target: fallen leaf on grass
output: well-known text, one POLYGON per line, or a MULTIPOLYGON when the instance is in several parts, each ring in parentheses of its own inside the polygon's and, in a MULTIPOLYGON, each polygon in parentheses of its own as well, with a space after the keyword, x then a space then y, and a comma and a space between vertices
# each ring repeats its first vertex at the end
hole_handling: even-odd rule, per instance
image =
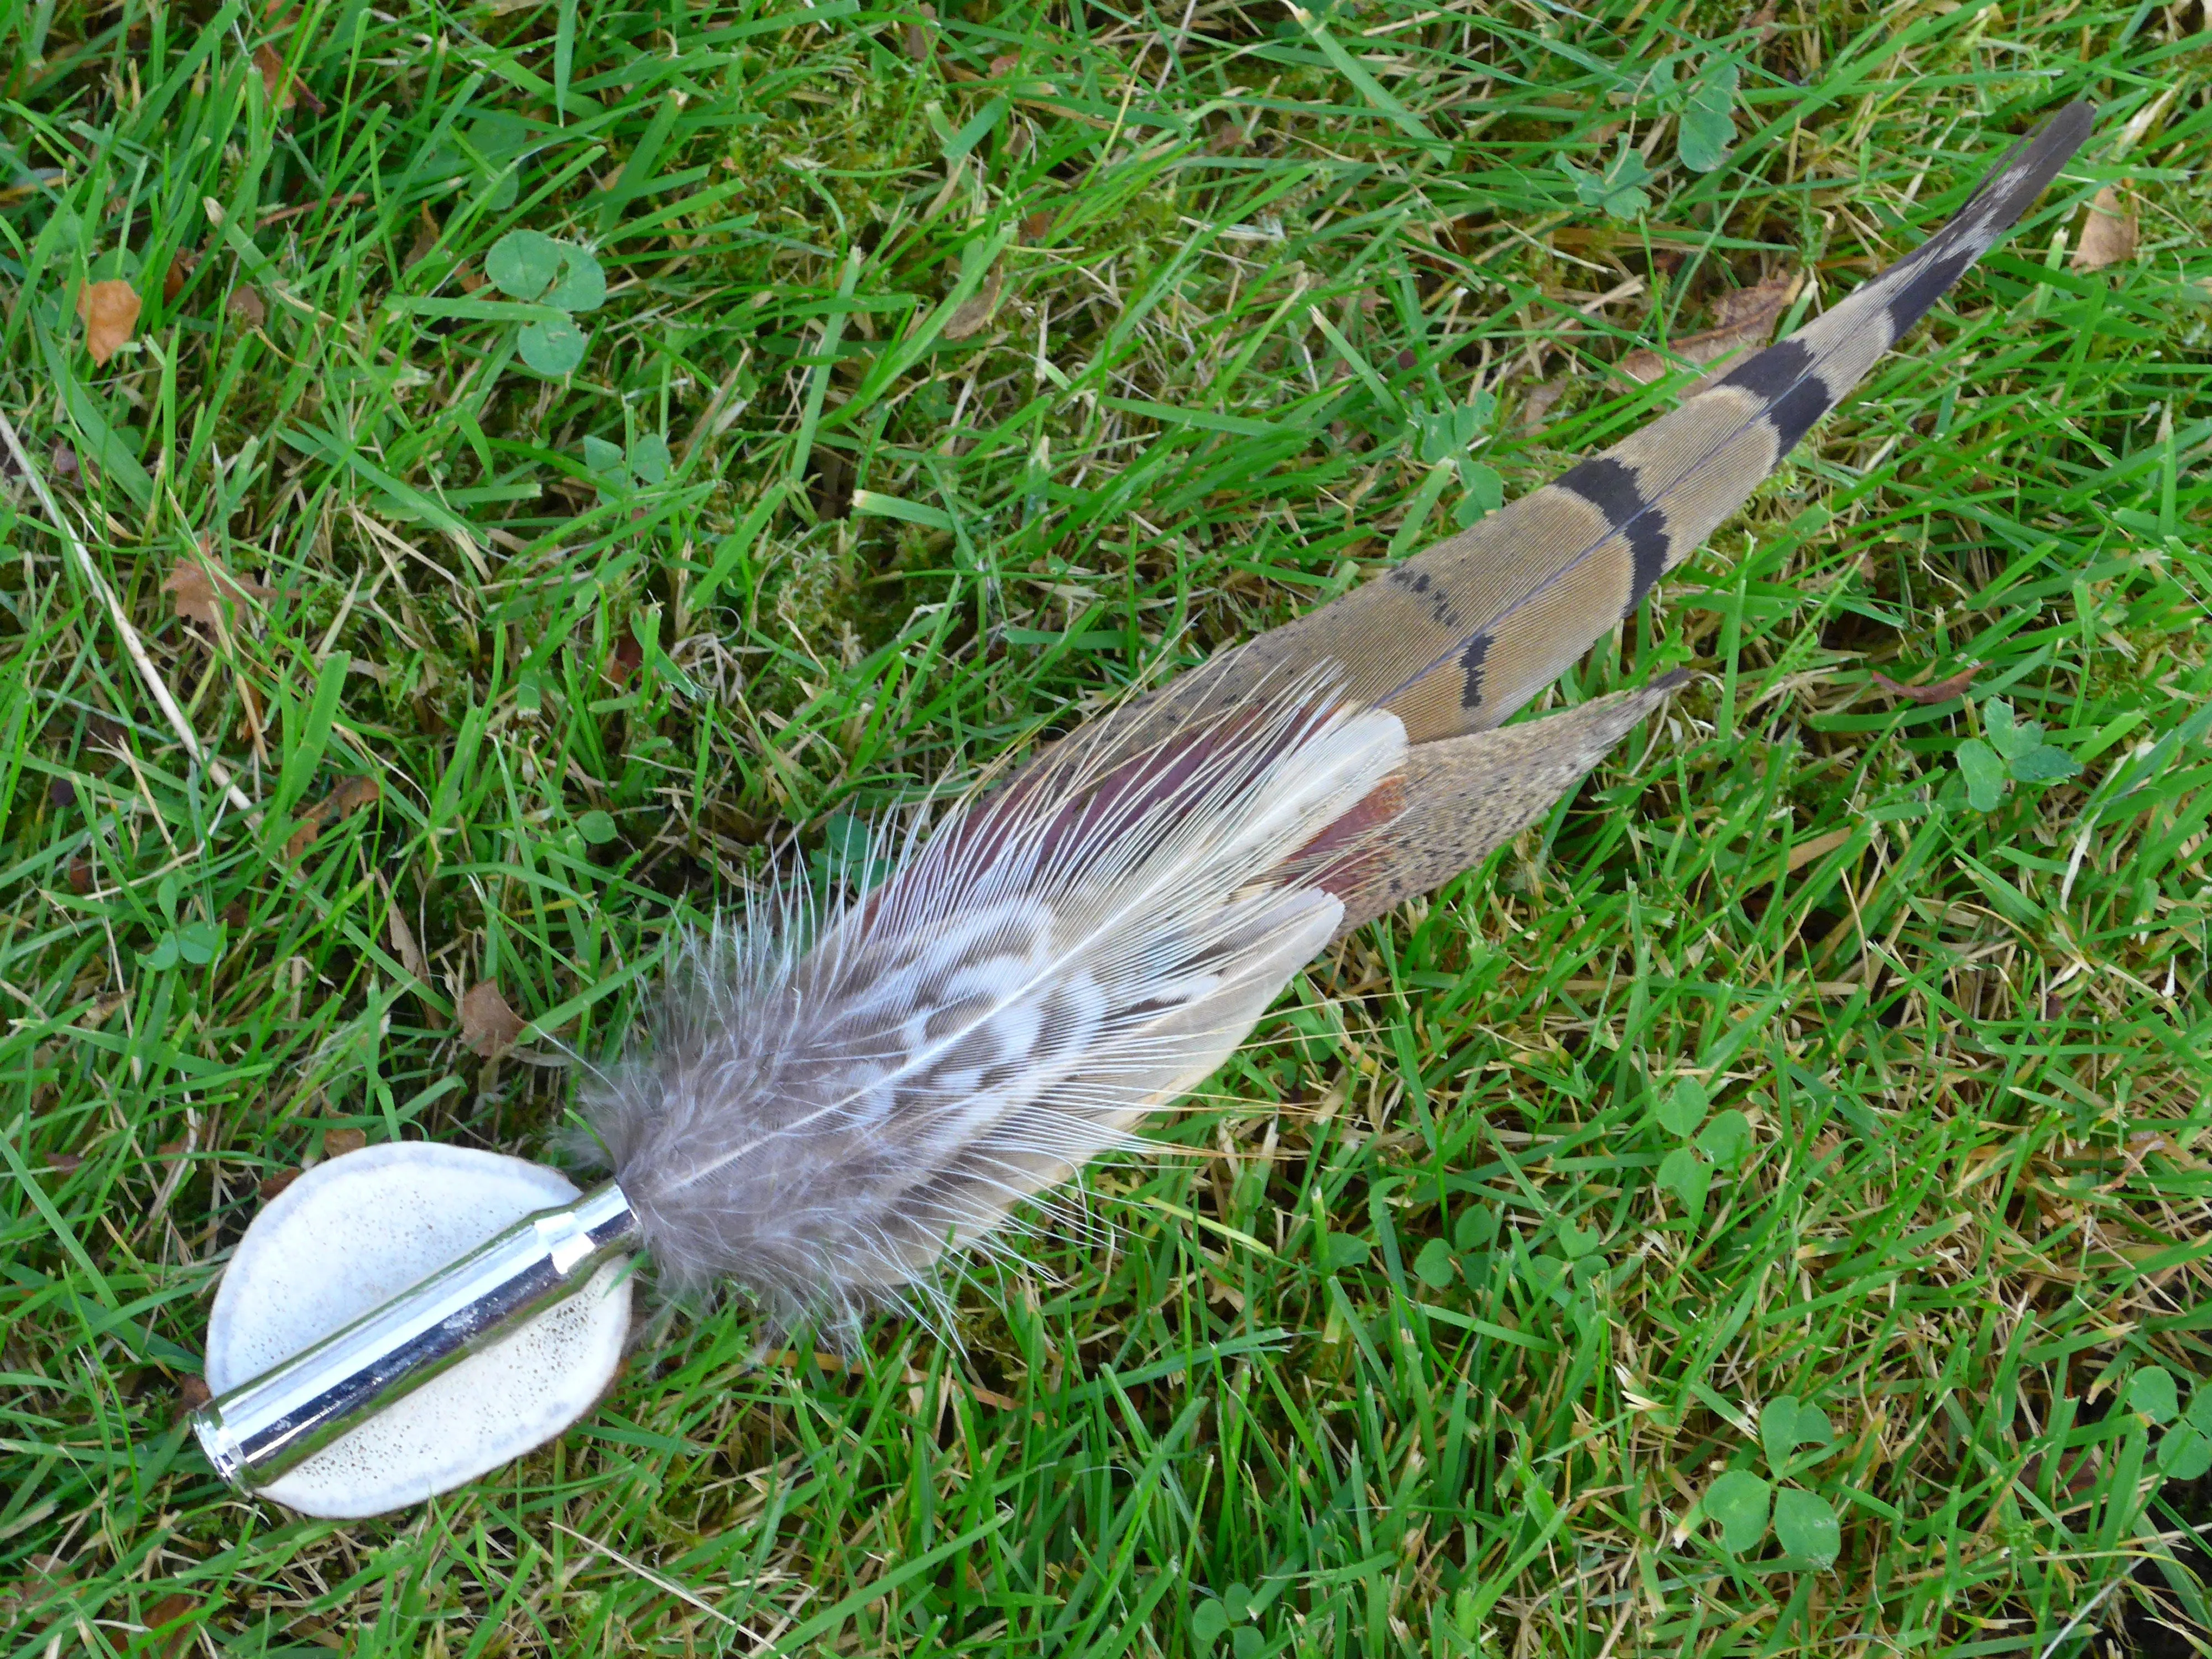
POLYGON ((617 688, 624 687, 642 665, 645 653, 633 627, 625 626, 603 669, 604 677, 617 688))
POLYGON ((1975 663, 1942 680, 1930 684, 1902 684, 1877 671, 1870 671, 1870 678, 1881 690, 1923 706, 1941 703, 1962 696, 1971 686, 1980 665, 1975 663))
MULTIPOLYGON (((14 1589, 0 1595, 0 1614, 13 1618, 27 1608, 48 1601, 75 1582, 67 1562, 57 1554, 40 1553, 28 1557, 14 1589)), ((65 1609, 55 1605, 40 1614, 36 1624, 42 1626, 65 1609)))
POLYGON ((266 1202, 279 1195, 304 1173, 300 1168, 293 1167, 279 1170, 263 1179, 258 1185, 258 1194, 262 1201, 266 1202))
MULTIPOLYGON (((1785 308, 1795 297, 1802 278, 1797 272, 1783 272, 1765 279, 1750 288, 1725 294, 1715 306, 1716 325, 1671 342, 1667 354, 1639 347, 1620 360, 1616 372, 1638 384, 1649 384, 1662 379, 1681 362, 1703 366, 1765 345, 1785 308)), ((1710 387, 1701 380, 1685 392, 1689 397, 1710 387)))
POLYGON ((180 251, 173 255, 164 275, 162 289, 165 305, 173 305, 179 296, 198 264, 198 256, 191 252, 180 251))
POLYGON ((364 1149, 367 1144, 367 1133, 357 1127, 326 1129, 322 1138, 323 1156, 326 1158, 335 1158, 364 1149))
POLYGON ((287 858, 295 861, 306 853, 326 823, 340 820, 380 799, 381 785, 374 776, 355 776, 342 780, 328 795, 303 810, 294 834, 286 842, 287 858))
POLYGON ((86 326, 86 346, 95 364, 104 366, 131 337, 143 307, 139 296, 129 283, 112 279, 89 284, 79 292, 76 310, 86 326))
POLYGON ((274 596, 275 590, 261 584, 243 580, 204 554, 199 559, 186 558, 178 561, 161 586, 171 595, 174 615, 213 629, 220 621, 217 607, 219 601, 235 610, 241 599, 266 599, 274 596))
POLYGON ((212 1396, 210 1386, 201 1376, 188 1375, 179 1379, 175 1406, 172 1416, 172 1423, 179 1422, 192 1411, 207 1403, 212 1396))
POLYGON ((419 980, 427 978, 428 966, 418 943, 399 906, 393 901, 387 913, 387 936, 394 955, 406 971, 419 980))
POLYGON ((902 28, 902 44, 907 55, 915 63, 927 64, 934 57, 937 47, 934 28, 936 13, 933 6, 925 3, 917 8, 917 18, 906 22, 902 28))
POLYGON ((202 1608, 202 1601, 191 1595, 173 1592, 161 1597, 145 1612, 146 1628, 158 1638, 153 1651, 161 1659, 178 1659, 194 1644, 193 1627, 183 1621, 202 1608))
POLYGON ((403 262, 403 269, 410 268, 429 255, 434 249, 441 235, 441 228, 425 205, 419 209, 417 233, 403 262))
POLYGON ((1553 409, 1570 389, 1565 377, 1555 377, 1534 386, 1522 398, 1518 416, 1518 423, 1522 433, 1534 433, 1542 427, 1553 409))
POLYGON ((2077 271, 2094 271, 2128 260, 2135 255, 2138 240, 2138 222, 2132 201, 2124 197, 2118 187, 2108 185, 2097 191, 2087 210, 2071 260, 2071 267, 2077 271))
POLYGON ((944 337, 954 340, 964 339, 980 331, 987 324, 996 307, 1003 290, 1004 278, 1002 270, 995 265, 980 290, 956 308, 942 331, 944 337))
POLYGON ((266 321, 266 305, 254 288, 242 284, 232 290, 226 301, 225 309, 228 315, 242 323, 249 329, 259 329, 266 321))
POLYGON ((495 980, 486 980, 470 988, 463 996, 459 1012, 462 1043, 487 1060, 494 1059, 513 1047, 523 1030, 526 1022, 507 1005, 495 980))
POLYGON ((254 50, 253 59, 267 94, 276 109, 281 111, 291 109, 296 102, 296 78, 287 74, 283 58, 272 46, 264 43, 254 50))

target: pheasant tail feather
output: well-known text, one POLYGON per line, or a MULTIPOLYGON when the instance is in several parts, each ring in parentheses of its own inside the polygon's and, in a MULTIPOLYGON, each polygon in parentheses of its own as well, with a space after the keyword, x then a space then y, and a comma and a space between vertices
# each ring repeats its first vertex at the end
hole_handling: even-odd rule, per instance
POLYGON ((662 1269, 679 1283, 732 1279, 778 1310, 853 1313, 923 1279, 946 1248, 984 1243, 1018 1203, 1045 1193, 1219 1065, 1297 969, 1331 938, 1464 870, 1540 814, 1674 688, 1673 678, 1512 728, 1502 722, 1622 618, 1730 513, 1914 321, 2021 215, 2087 135, 2091 111, 2074 105, 2008 155, 1943 230, 1840 304, 1607 452, 1363 587, 1076 733, 909 848, 885 884, 826 920, 810 943, 770 929, 701 956, 672 996, 656 1048, 605 1076, 586 1102, 662 1269))

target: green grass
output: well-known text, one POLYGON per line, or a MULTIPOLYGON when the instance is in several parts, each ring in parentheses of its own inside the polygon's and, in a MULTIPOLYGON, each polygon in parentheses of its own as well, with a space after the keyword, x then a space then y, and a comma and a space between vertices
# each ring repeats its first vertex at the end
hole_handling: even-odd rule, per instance
POLYGON ((1418 1655, 2073 1653, 2122 1616, 2202 1617, 2201 1590, 2172 1554, 2204 1502, 2158 1475, 2180 1434, 2128 1407, 2130 1377, 2212 1369, 2212 1037, 2207 876, 2212 142, 2191 7, 1790 6, 1763 33, 1732 7, 1278 8, 860 7, 312 1, 271 25, 258 7, 0 3, 0 398, 198 738, 236 775, 245 813, 190 759, 23 482, 0 511, 1 868, 0 1609, 8 1653, 1418 1655), (539 1154, 571 1097, 560 1066, 481 1061, 457 1040, 459 994, 495 978, 545 1055, 617 1046, 676 928, 756 891, 781 837, 806 847, 1328 597, 1452 524, 1471 479, 1421 460, 1422 418, 1493 395, 1479 459, 1518 492, 1667 403, 1604 373, 1628 349, 1702 327, 1719 293, 1808 261, 1830 301, 1939 221, 2008 139, 2073 94, 2104 106, 2098 137, 2026 224, 1553 702, 1692 665, 1694 686, 1514 848, 1314 965, 1153 1164, 1095 1176, 1113 1247, 1067 1243, 963 1291, 960 1351, 883 1319, 850 1365, 757 1364, 743 1310, 679 1317, 559 1443, 425 1508, 373 1524, 313 1523, 224 1492, 175 1418, 222 1265, 270 1176, 343 1127, 539 1154), (517 226, 592 245, 611 282, 572 376, 534 374, 475 277, 517 226), (1834 1437, 1775 1455, 1842 1522, 1834 1567, 1724 1541, 1697 1505, 1723 1470, 1771 1474, 1756 1419, 1783 1395, 1819 1406, 1834 1437), (2002 697, 2084 769, 1975 811, 1954 757, 2002 697), (1680 165, 1656 66, 1696 71, 1710 42, 1742 57, 1733 155, 1707 173, 1680 165), (1749 1127, 1686 1206, 1671 1107, 1685 1079, 1749 1127), (2094 189, 2125 177, 2141 206, 2139 256, 2089 276, 2065 258, 2094 189), (262 588, 214 628, 179 620, 162 583, 196 545, 262 588), (72 311, 81 283, 115 276, 146 297, 134 346, 96 368, 72 311), (1583 203, 1622 137, 1655 140, 1640 218, 1583 203), (673 466, 634 489, 592 475, 584 445, 663 437, 673 466), (381 798, 287 850, 311 804, 365 776, 381 798), (1919 708, 1875 686, 1977 665, 1967 698, 1919 708), (159 967, 161 938, 197 922, 216 959, 159 967), (252 58, 266 44, 302 89, 282 109, 252 58))

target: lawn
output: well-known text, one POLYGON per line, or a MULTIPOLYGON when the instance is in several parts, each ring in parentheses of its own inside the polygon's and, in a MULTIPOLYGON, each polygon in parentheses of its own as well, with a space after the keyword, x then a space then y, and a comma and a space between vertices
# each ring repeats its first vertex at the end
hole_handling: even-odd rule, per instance
POLYGON ((0 465, 0 1620, 8 1653, 1289 1655, 2083 1654, 2107 1627, 2190 1652, 2212 1431, 2212 660, 2210 33, 2197 5, 1413 5, 914 3, 0 3, 0 401, 29 462, 0 465), (1693 682, 1544 822, 1480 868, 1318 960, 1146 1161, 1093 1172, 1097 1226, 955 1284, 954 1336, 885 1316, 848 1353, 763 1336, 742 1305, 665 1311, 602 1406, 552 1446, 429 1505, 374 1523, 313 1522, 227 1492, 180 1424, 225 1255, 283 1173, 357 1142, 418 1137, 557 1158, 581 1054, 617 1052, 681 931, 794 878, 830 883, 871 821, 1353 584, 1669 407, 1693 372, 1629 356, 1707 329, 1731 292, 1802 273, 1789 314, 1811 316, 1937 225, 2008 143, 2073 96, 2099 103, 2099 131, 2039 207, 1697 557, 1544 699, 1553 708, 1688 666, 1693 682))

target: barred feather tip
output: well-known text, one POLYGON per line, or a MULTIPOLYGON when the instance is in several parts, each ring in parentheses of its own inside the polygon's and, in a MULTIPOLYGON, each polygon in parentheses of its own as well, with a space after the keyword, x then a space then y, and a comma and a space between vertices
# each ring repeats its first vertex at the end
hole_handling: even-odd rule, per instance
POLYGON ((1311 677, 1230 720, 1119 739, 1109 752, 1066 744, 994 796, 967 804, 911 842, 885 883, 806 927, 800 903, 695 942, 675 975, 651 1048, 587 1086, 584 1103, 665 1279, 681 1290, 734 1283, 775 1316, 843 1322, 920 1285, 947 1248, 988 1246, 1013 1206, 1043 1196, 1102 1152, 1134 1145, 1133 1125, 1216 1070, 1286 983, 1336 931, 1361 835, 1405 761, 1404 726, 1387 710, 1342 708, 1311 677))

